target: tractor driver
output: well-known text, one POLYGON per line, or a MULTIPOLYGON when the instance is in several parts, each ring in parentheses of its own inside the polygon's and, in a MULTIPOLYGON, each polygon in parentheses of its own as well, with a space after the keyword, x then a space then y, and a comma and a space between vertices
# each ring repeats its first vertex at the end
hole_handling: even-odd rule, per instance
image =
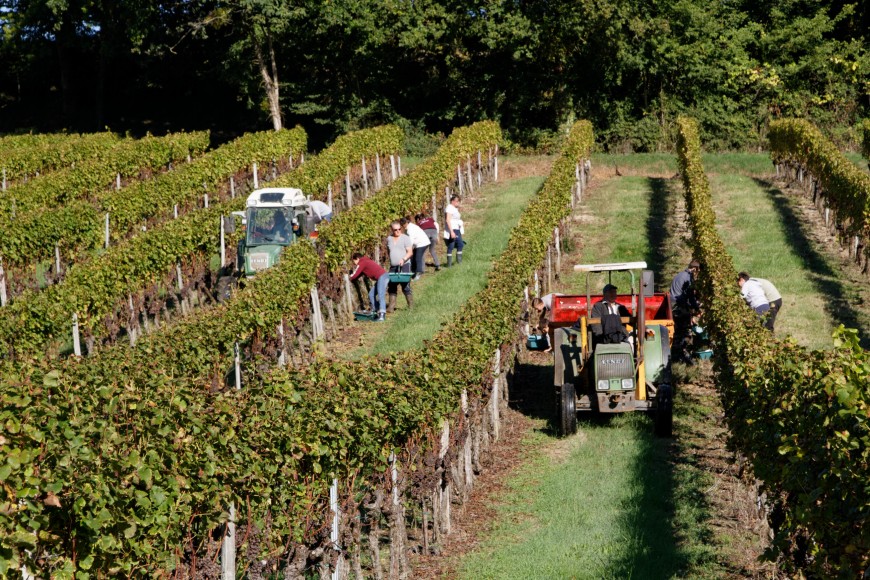
POLYGON ((593 338, 596 344, 601 343, 613 344, 621 342, 628 342, 633 345, 633 341, 619 318, 631 316, 628 310, 625 306, 617 303, 617 286, 608 283, 603 289, 603 299, 592 306, 591 318, 600 319, 600 323, 592 325, 593 338))

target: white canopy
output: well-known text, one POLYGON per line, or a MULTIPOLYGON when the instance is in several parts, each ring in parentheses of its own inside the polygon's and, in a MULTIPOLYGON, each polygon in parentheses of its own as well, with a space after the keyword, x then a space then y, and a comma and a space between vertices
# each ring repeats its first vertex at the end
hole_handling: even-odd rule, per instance
POLYGON ((647 265, 645 261, 637 261, 639 262, 615 263, 589 264, 577 265, 573 266, 575 271, 584 272, 599 272, 616 271, 639 270, 646 269, 647 265))
POLYGON ((291 207, 308 206, 309 200, 299 188, 264 188, 256 190, 249 195, 246 203, 247 207, 291 207))

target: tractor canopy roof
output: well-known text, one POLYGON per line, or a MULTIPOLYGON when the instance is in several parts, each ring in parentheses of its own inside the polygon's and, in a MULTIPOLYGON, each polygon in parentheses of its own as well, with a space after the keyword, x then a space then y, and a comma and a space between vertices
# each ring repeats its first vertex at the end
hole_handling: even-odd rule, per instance
POLYGON ((614 263, 588 264, 575 265, 573 270, 580 272, 594 273, 599 272, 627 271, 632 270, 643 270, 647 268, 647 265, 645 261, 640 261, 636 262, 614 263))
POLYGON ((256 207, 303 207, 308 206, 310 202, 300 189, 294 188, 264 188, 253 191, 248 197, 246 204, 247 208, 256 207))

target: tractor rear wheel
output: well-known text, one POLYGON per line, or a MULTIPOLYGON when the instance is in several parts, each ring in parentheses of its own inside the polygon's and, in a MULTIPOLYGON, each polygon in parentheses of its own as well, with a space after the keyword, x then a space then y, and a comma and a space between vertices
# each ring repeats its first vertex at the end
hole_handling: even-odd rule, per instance
POLYGON ((659 385, 656 397, 656 407, 654 420, 656 436, 670 438, 673 430, 673 390, 670 384, 659 385))
POLYGON ((567 436, 574 434, 577 430, 577 418, 575 388, 573 383, 566 383, 561 386, 558 396, 558 414, 560 435, 567 436))

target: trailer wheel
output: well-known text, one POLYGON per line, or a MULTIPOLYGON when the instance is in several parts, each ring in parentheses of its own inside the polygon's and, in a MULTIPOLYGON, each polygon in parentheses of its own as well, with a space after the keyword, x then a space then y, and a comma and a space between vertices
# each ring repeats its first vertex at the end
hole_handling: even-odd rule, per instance
POLYGON ((577 419, 575 389, 573 383, 566 383, 561 386, 558 399, 558 412, 560 435, 567 436, 574 434, 577 429, 577 419))
POLYGON ((655 422, 655 432, 656 436, 670 438, 673 430, 673 391, 671 385, 664 384, 659 386, 656 398, 656 406, 654 422, 655 422))

